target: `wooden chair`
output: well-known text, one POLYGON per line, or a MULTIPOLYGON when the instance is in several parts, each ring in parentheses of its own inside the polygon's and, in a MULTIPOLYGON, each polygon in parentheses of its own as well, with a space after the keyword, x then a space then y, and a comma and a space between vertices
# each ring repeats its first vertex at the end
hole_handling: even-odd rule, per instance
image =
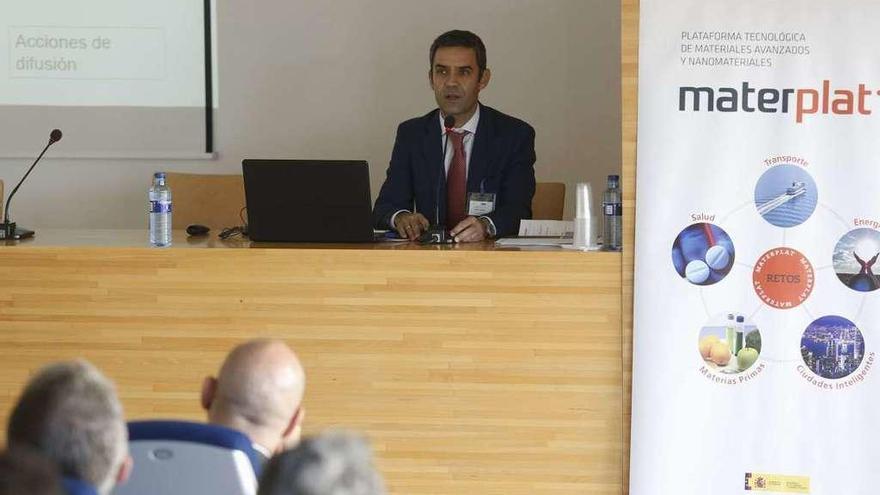
POLYGON ((192 224, 201 224, 219 232, 223 228, 241 225, 243 222, 241 218, 246 216, 242 209, 245 205, 243 178, 240 174, 221 175, 212 174, 166 173, 166 182, 171 189, 174 207, 173 220, 175 229, 183 229, 192 224))
POLYGON ((537 182, 536 189, 532 201, 532 218, 538 220, 562 220, 565 201, 565 184, 557 182, 537 182))

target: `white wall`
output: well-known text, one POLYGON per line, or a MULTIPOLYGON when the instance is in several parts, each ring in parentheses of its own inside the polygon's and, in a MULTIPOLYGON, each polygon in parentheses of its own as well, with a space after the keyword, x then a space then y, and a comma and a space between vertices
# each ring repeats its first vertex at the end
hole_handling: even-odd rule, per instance
MULTIPOLYGON (((620 122, 619 3, 607 0, 448 0, 439 3, 420 0, 219 0, 217 12, 219 107, 214 136, 219 156, 215 161, 152 161, 144 160, 52 159, 51 153, 62 153, 63 140, 36 169, 13 201, 11 217, 24 227, 140 228, 146 224, 146 192, 153 170, 223 173, 240 172, 241 158, 297 158, 366 159, 370 162, 374 197, 385 174, 397 123, 436 107, 427 83, 428 47, 435 36, 451 28, 470 29, 484 38, 493 75, 490 85, 481 95, 484 103, 528 121, 537 129, 537 180, 567 182, 571 193, 576 181, 591 180, 597 197, 604 187, 604 177, 620 168, 620 122)), ((0 175, 8 191, 30 164, 28 160, 0 159, 0 175)), ((36 136, 21 147, 39 152, 47 137, 36 136)), ((573 212, 573 196, 568 194, 567 216, 573 212)))

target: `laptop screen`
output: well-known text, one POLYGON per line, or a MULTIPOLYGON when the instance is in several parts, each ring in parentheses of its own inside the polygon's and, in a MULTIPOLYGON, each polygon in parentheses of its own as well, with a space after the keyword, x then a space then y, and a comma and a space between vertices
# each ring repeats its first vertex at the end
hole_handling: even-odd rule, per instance
POLYGON ((242 161, 248 221, 248 234, 251 240, 266 242, 368 242, 373 240, 371 217, 371 203, 368 165, 366 161, 330 160, 249 160, 242 161))

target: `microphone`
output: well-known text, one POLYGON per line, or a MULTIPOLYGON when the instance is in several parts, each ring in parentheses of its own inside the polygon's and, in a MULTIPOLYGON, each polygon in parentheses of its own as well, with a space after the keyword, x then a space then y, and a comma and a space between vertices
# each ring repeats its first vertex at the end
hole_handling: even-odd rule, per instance
POLYGON ((0 239, 11 240, 25 239, 34 235, 34 231, 25 229, 16 228, 16 223, 9 220, 9 211, 11 200, 22 184, 52 144, 56 143, 62 139, 62 131, 58 129, 53 129, 50 134, 48 142, 42 151, 9 195, 6 202, 4 210, 4 219, 0 233, 0 239))
POLYGON ((439 201, 440 187, 444 182, 445 162, 446 152, 449 140, 449 133, 453 131, 455 124, 455 118, 451 115, 447 115, 444 119, 443 124, 445 131, 445 138, 442 146, 441 163, 441 167, 438 172, 437 185, 435 189, 435 209, 434 222, 429 228, 427 232, 423 233, 419 240, 423 244, 445 244, 453 242, 447 231, 446 226, 441 224, 439 220, 439 201))

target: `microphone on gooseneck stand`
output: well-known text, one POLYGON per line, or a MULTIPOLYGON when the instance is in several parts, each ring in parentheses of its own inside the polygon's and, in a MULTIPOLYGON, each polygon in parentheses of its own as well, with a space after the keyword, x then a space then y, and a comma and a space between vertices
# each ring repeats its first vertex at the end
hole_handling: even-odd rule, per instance
POLYGON ((19 189, 22 184, 52 144, 61 140, 62 136, 62 132, 58 129, 53 129, 50 134, 49 140, 45 147, 9 195, 6 202, 4 210, 4 219, 0 233, 0 239, 11 240, 25 239, 34 235, 34 231, 25 229, 16 228, 16 223, 9 220, 9 209, 12 198, 19 189))
POLYGON ((452 132, 455 125, 455 118, 451 115, 447 115, 444 119, 445 138, 442 147, 441 162, 441 166, 438 172, 437 184, 435 190, 435 213, 432 225, 429 228, 419 239, 422 244, 447 244, 453 241, 446 228, 446 226, 441 224, 439 220, 440 194, 440 186, 445 182, 444 178, 445 168, 446 152, 448 145, 450 132, 452 132))

